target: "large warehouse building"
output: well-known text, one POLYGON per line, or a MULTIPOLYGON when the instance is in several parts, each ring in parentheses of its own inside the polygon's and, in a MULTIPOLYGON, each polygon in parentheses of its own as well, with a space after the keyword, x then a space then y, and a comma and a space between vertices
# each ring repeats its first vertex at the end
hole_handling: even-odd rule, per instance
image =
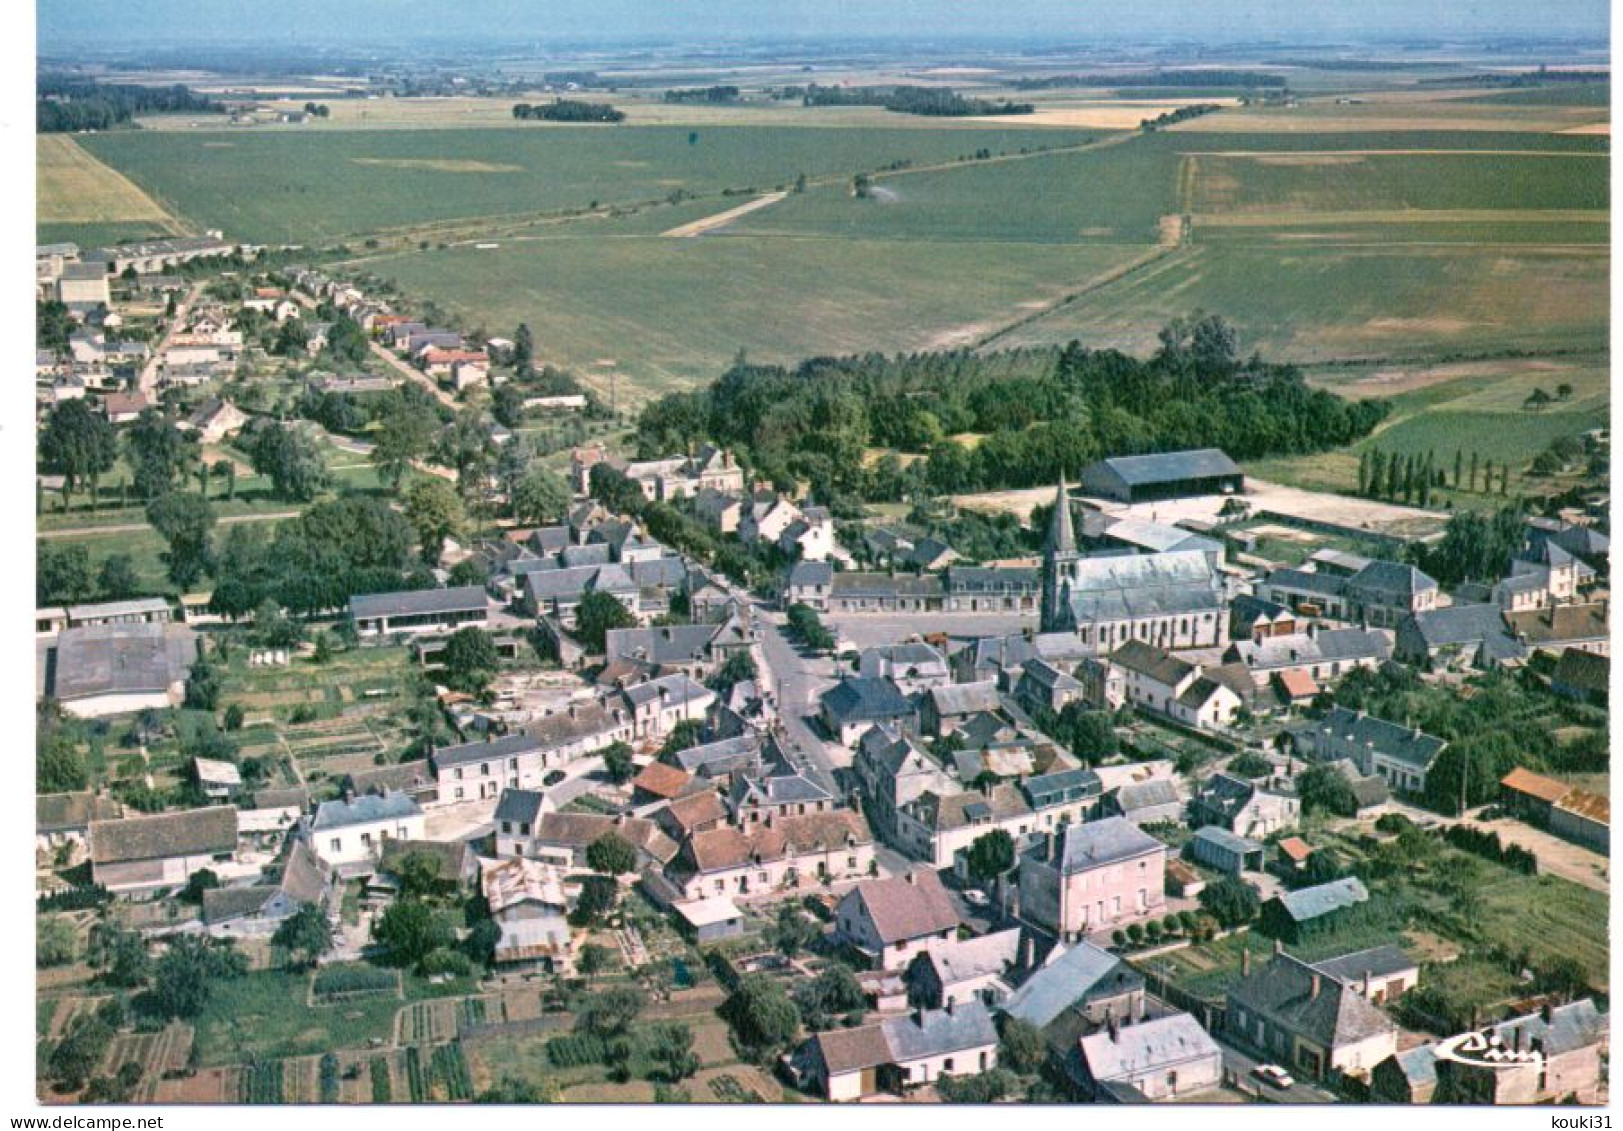
POLYGON ((1129 503, 1218 494, 1235 494, 1243 491, 1244 483, 1242 471, 1225 453, 1217 449, 1199 450, 1110 458, 1098 462, 1083 470, 1081 483, 1084 494, 1129 503))

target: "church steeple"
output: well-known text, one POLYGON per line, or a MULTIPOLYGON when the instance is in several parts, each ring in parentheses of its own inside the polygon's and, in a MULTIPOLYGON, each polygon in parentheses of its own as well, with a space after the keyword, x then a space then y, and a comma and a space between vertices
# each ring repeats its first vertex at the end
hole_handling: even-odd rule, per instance
POLYGON ((1077 550, 1069 502, 1067 483, 1062 470, 1059 480, 1045 548, 1045 553, 1073 553, 1077 550))
POLYGON ((1077 549, 1066 482, 1062 471, 1057 488, 1054 506, 1044 547, 1041 576, 1040 630, 1046 632, 1063 630, 1068 619, 1063 608, 1066 598, 1066 587, 1061 583, 1059 558, 1075 558, 1077 549))

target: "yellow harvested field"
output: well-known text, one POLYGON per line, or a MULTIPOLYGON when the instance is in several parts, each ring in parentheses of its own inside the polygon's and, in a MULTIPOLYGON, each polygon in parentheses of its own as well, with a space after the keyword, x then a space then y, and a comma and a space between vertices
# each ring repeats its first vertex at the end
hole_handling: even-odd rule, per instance
POLYGON ((185 228, 127 178, 95 159, 72 138, 61 134, 41 134, 36 137, 37 223, 100 223, 153 221, 180 235, 185 228))
POLYGON ((1224 97, 1205 99, 1174 99, 1132 102, 1113 99, 1053 106, 1043 105, 1030 114, 1012 115, 992 115, 975 119, 979 122, 1026 126, 1113 129, 1136 129, 1143 121, 1197 102, 1209 102, 1227 106, 1238 105, 1238 99, 1224 97))
POLYGON ((1610 136, 1610 122, 1597 122, 1563 129, 1557 132, 1572 135, 1593 135, 1610 136))

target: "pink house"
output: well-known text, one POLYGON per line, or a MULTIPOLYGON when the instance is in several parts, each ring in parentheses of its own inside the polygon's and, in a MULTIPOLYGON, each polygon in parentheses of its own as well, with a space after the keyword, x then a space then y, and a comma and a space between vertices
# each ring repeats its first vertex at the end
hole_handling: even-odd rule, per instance
POLYGON ((1167 847, 1126 818, 1114 817, 1082 824, 1069 825, 1037 845, 1021 859, 1018 880, 1022 915, 1054 932, 1065 941, 1104 929, 1112 929, 1163 913, 1167 847))

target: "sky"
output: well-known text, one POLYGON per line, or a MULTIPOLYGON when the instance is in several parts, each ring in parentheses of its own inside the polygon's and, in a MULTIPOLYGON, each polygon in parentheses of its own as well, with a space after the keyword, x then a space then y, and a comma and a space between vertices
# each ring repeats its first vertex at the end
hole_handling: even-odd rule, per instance
POLYGON ((511 44, 551 40, 618 39, 670 41, 820 39, 833 37, 919 39, 1048 38, 1059 40, 1176 38, 1337 40, 1372 34, 1473 38, 1509 34, 1603 37, 1608 33, 1608 0, 819 0, 275 0, 38 0, 38 45, 46 50, 137 41, 363 44, 370 40, 422 39, 499 39, 511 44))

